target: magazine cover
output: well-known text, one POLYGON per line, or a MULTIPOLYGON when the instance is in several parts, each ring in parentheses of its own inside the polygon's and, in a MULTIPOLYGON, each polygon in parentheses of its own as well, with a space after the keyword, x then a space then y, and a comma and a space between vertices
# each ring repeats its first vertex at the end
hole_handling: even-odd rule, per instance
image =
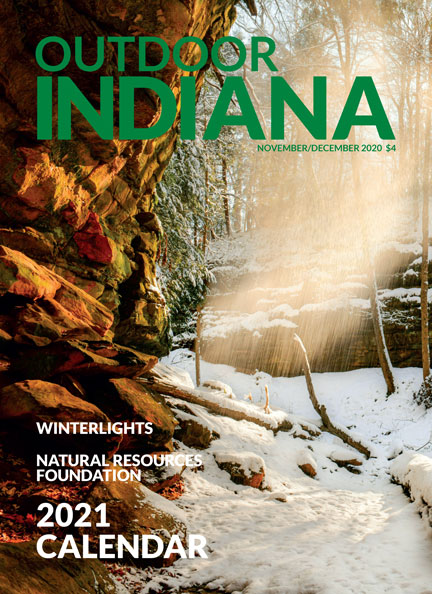
POLYGON ((428 0, 2 0, 0 14, 0 594, 432 594, 432 378, 430 366, 430 224, 432 105, 432 3, 428 0))

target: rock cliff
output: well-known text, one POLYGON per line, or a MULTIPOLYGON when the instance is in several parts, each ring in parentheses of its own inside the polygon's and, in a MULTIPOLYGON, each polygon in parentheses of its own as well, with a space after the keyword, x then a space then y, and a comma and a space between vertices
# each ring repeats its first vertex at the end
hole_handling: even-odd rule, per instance
MULTIPOLYGON (((202 354, 208 361, 233 365, 240 370, 251 373, 258 369, 276 376, 293 376, 302 374, 302 359, 293 337, 296 333, 301 336, 307 348, 313 371, 319 372, 351 370, 379 365, 370 311, 369 290, 359 257, 361 251, 355 246, 335 246, 324 249, 320 246, 298 244, 284 234, 258 232, 240 235, 214 249, 213 271, 216 281, 204 308, 202 354)), ((403 242, 392 241, 378 247, 375 259, 376 275, 385 335, 391 359, 395 366, 421 366, 420 313, 420 277, 421 247, 419 243, 407 240, 403 242)))
MULTIPOLYGON (((162 399, 133 380, 156 364, 158 356, 169 351, 170 333, 166 306, 156 276, 156 263, 162 229, 153 209, 153 194, 176 145, 181 71, 171 59, 162 71, 154 73, 170 87, 177 100, 177 120, 164 136, 149 141, 102 140, 74 107, 72 111, 72 140, 37 140, 37 76, 50 76, 36 64, 35 50, 42 37, 61 36, 73 49, 75 37, 82 37, 84 64, 95 63, 97 36, 159 36, 172 48, 179 39, 192 35, 202 38, 210 49, 215 40, 227 34, 235 17, 235 0, 5 0, 0 7, 0 456, 6 505, 2 523, 2 541, 19 541, 38 536, 34 521, 36 505, 42 500, 82 501, 95 496, 97 485, 48 486, 34 482, 33 453, 64 451, 102 452, 108 457, 118 449, 152 453, 172 450, 172 438, 177 421, 162 399), (115 436, 109 439, 78 435, 67 440, 37 435, 36 421, 136 421, 153 423, 153 435, 132 440, 115 436), (9 498, 11 484, 15 495, 9 498)), ((79 70, 73 58, 61 74, 70 77, 97 111, 99 107, 99 80, 101 76, 113 77, 115 94, 118 90, 117 45, 106 42, 104 63, 96 73, 79 70)), ((135 95, 135 127, 149 127, 160 115, 159 98, 143 88, 135 95)), ((125 76, 139 76, 137 47, 130 43, 125 56, 125 76)), ((48 63, 59 64, 63 57, 59 44, 49 44, 44 55, 48 63)), ((197 63, 196 46, 187 43, 181 52, 184 64, 197 63)), ((146 52, 149 64, 160 63, 159 46, 153 43, 146 52)), ((134 500, 137 485, 122 485, 125 497, 134 500)), ((147 534, 153 528, 144 517, 139 527, 147 534)), ((161 529, 170 530, 169 514, 164 514, 161 529)), ((203 81, 205 67, 196 73, 198 89, 203 81)), ((114 130, 118 127, 118 106, 114 109, 114 130)), ((122 516, 116 529, 122 531, 127 518, 122 516)), ((19 582, 25 585, 27 578, 24 570, 19 582)), ((56 129, 56 104, 52 126, 56 129)), ((107 591, 95 583, 96 591, 107 591)))
MULTIPOLYGON (((152 210, 152 199, 155 185, 161 178, 174 148, 177 133, 176 124, 164 136, 148 141, 101 140, 77 110, 72 113, 72 140, 38 142, 36 138, 36 77, 47 75, 36 63, 34 53, 39 40, 49 35, 63 37, 73 49, 75 36, 82 36, 84 64, 92 64, 95 60, 97 36, 160 36, 172 47, 178 39, 191 35, 203 38, 210 47, 215 40, 228 32, 235 15, 234 0, 175 1, 86 0, 43 2, 5 0, 0 7, 2 38, 0 42, 1 97, 0 190, 0 244, 21 253, 7 256, 18 267, 23 254, 39 265, 58 275, 86 294, 86 300, 97 300, 99 310, 109 323, 96 331, 102 337, 115 338, 116 342, 155 354, 166 353, 168 344, 168 324, 164 300, 156 281, 155 262, 161 228, 152 210)), ((116 45, 106 43, 104 65, 96 72, 83 72, 76 67, 74 60, 60 74, 71 77, 83 93, 98 107, 99 76, 113 76, 118 83, 116 45)), ((158 100, 150 91, 135 92, 135 126, 140 127, 151 125, 159 116, 158 100)), ((17 307, 27 309, 27 321, 35 316, 28 309, 35 296, 29 295, 18 301, 9 298, 2 326, 12 327, 17 307)), ((181 72, 172 61, 157 75, 171 87, 178 99, 181 72)), ((131 43, 126 52, 125 74, 138 76, 137 49, 131 43)), ((46 46, 46 60, 57 65, 62 60, 62 51, 56 43, 46 46)), ((194 63, 198 57, 193 54, 194 45, 184 45, 184 63, 194 63)), ((159 61, 159 46, 152 44, 148 52, 149 63, 159 61)), ((39 314, 51 319, 45 301, 38 296, 39 314)), ((20 342, 35 343, 32 339, 24 340, 17 325, 12 331, 12 337, 21 334, 20 342)), ((47 341, 52 339, 41 324, 38 335, 47 341)), ((75 338, 94 339, 77 331, 75 338)), ((53 290, 49 297, 59 303, 53 290)), ((199 86, 203 77, 202 70, 198 75, 199 86)), ((118 121, 118 107, 113 121, 118 121)))

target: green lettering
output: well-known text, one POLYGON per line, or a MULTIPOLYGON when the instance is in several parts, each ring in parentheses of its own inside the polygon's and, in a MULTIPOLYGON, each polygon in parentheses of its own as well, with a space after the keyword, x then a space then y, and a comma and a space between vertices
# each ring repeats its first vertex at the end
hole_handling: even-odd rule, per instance
POLYGON ((235 37, 231 36, 227 36, 219 39, 213 44, 211 51, 211 58, 214 65, 218 68, 223 71, 231 72, 237 70, 242 67, 245 62, 247 54, 246 48, 242 41, 235 37), (229 42, 237 46, 239 52, 238 57, 238 61, 232 65, 228 65, 222 62, 219 58, 219 49, 225 42, 229 42))
POLYGON ((247 127, 249 135, 252 139, 265 139, 265 136, 244 82, 241 76, 231 76, 226 78, 209 121, 207 128, 204 134, 204 139, 215 139, 219 136, 222 126, 230 125, 233 126, 244 125, 247 127), (241 115, 229 115, 227 112, 234 93, 235 93, 241 111, 241 115))
POLYGON ((313 113, 307 108, 283 77, 272 77, 271 82, 271 139, 284 139, 285 117, 285 103, 287 104, 315 139, 326 139, 326 77, 314 77, 313 84, 313 113))
POLYGON ((98 35, 97 40, 97 55, 95 63, 92 65, 88 65, 84 64, 82 54, 82 37, 75 37, 75 61, 77 66, 82 70, 88 72, 92 72, 100 69, 103 64, 104 60, 104 38, 98 35))
POLYGON ((37 139, 42 140, 52 140, 52 77, 46 76, 41 77, 37 77, 37 139))
POLYGON ((168 63, 170 54, 169 47, 166 41, 161 38, 148 36, 150 37, 139 37, 139 71, 156 71, 161 69, 165 67, 168 63), (161 60, 159 64, 153 65, 146 65, 146 49, 147 43, 153 43, 157 44, 161 47, 162 51, 162 56, 161 60))
POLYGON ((118 71, 124 72, 125 68, 125 47, 126 43, 132 43, 135 41, 135 37, 131 36, 109 36, 107 39, 108 42, 113 43, 117 43, 118 53, 117 62, 118 60, 118 71))
POLYGON ((173 49, 173 58, 176 65, 181 69, 185 71, 195 71, 199 70, 204 67, 207 61, 208 57, 208 50, 206 45, 204 41, 197 37, 189 36, 181 39, 176 43, 173 49), (189 65, 185 64, 181 59, 180 52, 183 45, 187 43, 195 43, 199 46, 201 55, 200 59, 197 64, 189 65))
POLYGON ((51 72, 56 72, 61 70, 65 68, 69 63, 71 56, 71 51, 69 46, 67 42, 63 39, 59 37, 55 36, 51 36, 43 39, 37 45, 35 54, 36 60, 39 66, 45 70, 51 72), (43 51, 45 47, 48 43, 58 43, 62 47, 63 51, 63 57, 61 61, 58 65, 50 65, 45 62, 43 55, 43 51))
POLYGON ((120 140, 143 140, 152 139, 162 135, 173 125, 176 116, 177 106, 175 97, 169 86, 160 80, 152 77, 120 77, 119 82, 119 101, 120 105, 119 116, 119 136, 120 140), (160 96, 161 111, 159 119, 153 126, 145 128, 135 128, 134 114, 135 92, 136 88, 141 89, 150 89, 160 96))
POLYGON ((272 38, 266 37, 252 37, 251 44, 251 70, 254 72, 259 70, 259 60, 263 59, 270 71, 278 71, 278 69, 270 58, 270 57, 275 51, 276 47, 276 43, 272 38), (267 43, 268 47, 266 51, 259 51, 259 42, 267 43))
POLYGON ((60 76, 58 79, 58 138, 61 140, 71 140, 71 131, 72 103, 76 107, 96 132, 102 139, 109 140, 113 138, 113 81, 112 77, 100 77, 100 113, 97 111, 69 77, 64 77, 60 76))
POLYGON ((192 76, 183 76, 181 79, 181 99, 180 126, 181 138, 185 140, 194 140, 196 135, 196 116, 195 112, 196 94, 196 79, 192 76))
POLYGON ((372 77, 366 76, 358 76, 355 80, 348 97, 344 108, 333 136, 334 140, 342 140, 347 139, 353 125, 364 126, 375 126, 381 139, 391 140, 396 139, 393 132, 376 88, 372 77), (357 110, 364 93, 371 111, 371 115, 357 115, 357 110))

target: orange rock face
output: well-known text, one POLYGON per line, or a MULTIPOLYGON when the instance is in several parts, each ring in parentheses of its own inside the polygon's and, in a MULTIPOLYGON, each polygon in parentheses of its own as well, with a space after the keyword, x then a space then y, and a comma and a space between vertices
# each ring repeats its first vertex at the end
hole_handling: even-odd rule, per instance
MULTIPOLYGON (((36 63, 35 50, 40 40, 48 36, 62 37, 73 47, 75 37, 83 37, 83 64, 94 64, 97 36, 161 36, 171 48, 180 38, 192 35, 205 39, 209 46, 220 37, 227 34, 235 15, 234 0, 54 0, 47 2, 4 0, 0 6, 0 447, 6 442, 13 451, 21 439, 33 440, 36 420, 150 420, 155 426, 153 447, 164 448, 172 437, 176 423, 170 410, 132 379, 148 371, 170 347, 167 310, 156 279, 156 260, 161 232, 160 223, 152 211, 155 185, 160 181, 176 144, 177 123, 164 135, 152 141, 102 140, 76 109, 72 110, 72 140, 37 140, 36 86, 37 76, 50 76, 36 63)), ((99 484, 92 492, 92 503, 108 500, 113 521, 118 518, 118 531, 149 533, 162 530, 184 533, 184 526, 169 514, 157 511, 152 502, 146 504, 140 484, 130 486, 99 484)), ((60 74, 71 78, 97 110, 99 106, 100 76, 113 76, 115 90, 118 86, 116 47, 112 42, 106 46, 104 65, 96 72, 82 72, 73 61, 60 74)), ((157 96, 141 89, 135 100, 135 127, 150 126, 161 114, 157 96)), ((89 452, 101 451, 110 456, 122 440, 117 435, 97 441, 75 436, 74 443, 89 452)), ((181 71, 172 61, 158 75, 173 91, 178 101, 181 71)), ((125 76, 137 76, 137 47, 126 52, 125 76)), ((58 44, 49 44, 44 55, 48 63, 57 64, 63 59, 58 44)), ((68 451, 69 445, 57 437, 48 444, 51 451, 68 451)), ((183 63, 197 63, 192 44, 184 47, 183 63)), ((159 60, 157 46, 149 46, 148 61, 159 60)), ((197 73, 198 87, 203 83, 204 70, 197 73)), ((33 454, 36 441, 22 453, 33 454)), ((130 448, 139 445, 131 440, 123 446, 130 448)), ((114 127, 118 125, 118 113, 114 113, 114 127)), ((57 584, 51 573, 48 581, 57 584)), ((54 104, 54 128, 57 124, 54 104)), ((73 584, 67 590, 75 593, 73 584)))
MULTIPOLYGON (((82 36, 84 65, 96 62, 96 36, 160 36, 171 48, 182 37, 193 35, 203 38, 210 47, 216 39, 227 33, 235 16, 234 1, 196 0, 165 2, 153 0, 138 3, 131 0, 77 0, 72 3, 58 0, 37 7, 29 0, 17 3, 7 0, 0 5, 0 63, 2 94, 8 100, 0 100, 0 244, 22 252, 40 264, 53 267, 84 290, 97 284, 100 301, 108 304, 114 313, 113 329, 117 342, 156 354, 166 353, 169 341, 165 302, 154 281, 152 267, 156 258, 159 230, 150 218, 142 225, 142 215, 151 214, 153 192, 170 158, 176 139, 176 125, 162 137, 147 141, 102 140, 76 109, 72 114, 72 141, 38 141, 36 134, 36 77, 51 75, 39 67, 35 58, 35 50, 40 40, 49 35, 63 37, 73 50, 76 37, 82 36), (148 266, 142 263, 149 258, 148 266)), ((74 58, 59 74, 71 77, 81 91, 98 108, 99 76, 114 76, 114 86, 118 84, 116 44, 105 41, 105 62, 97 72, 83 72, 76 66, 74 58)), ((135 94, 135 123, 137 127, 148 126, 158 119, 160 107, 156 97, 149 90, 135 94)), ((182 72, 171 60, 158 75, 178 94, 182 72)), ((125 59, 125 76, 143 75, 138 70, 138 43, 129 44, 125 59)), ((58 44, 48 44, 43 52, 46 61, 53 64, 61 62, 62 52, 58 44)), ((186 43, 181 58, 186 63, 195 63, 197 47, 186 43)), ((160 60, 160 47, 154 44, 148 47, 147 59, 150 64, 160 60)), ((197 73, 198 86, 202 83, 203 71, 197 73)))

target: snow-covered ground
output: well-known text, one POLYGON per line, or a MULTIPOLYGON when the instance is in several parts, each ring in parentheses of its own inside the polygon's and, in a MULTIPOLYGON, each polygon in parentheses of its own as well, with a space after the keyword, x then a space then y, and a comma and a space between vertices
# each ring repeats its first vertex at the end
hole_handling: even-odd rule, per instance
MULTIPOLYGON (((174 591, 197 584, 233 593, 254 594, 432 594, 432 531, 400 488, 390 482, 388 457, 396 455, 403 448, 415 449, 432 458, 431 432, 432 412, 414 404, 412 394, 421 383, 421 370, 413 368, 395 370, 398 387, 397 393, 387 399, 385 386, 380 369, 365 369, 342 373, 313 374, 316 392, 332 419, 362 437, 363 442, 371 444, 375 457, 364 461, 357 476, 330 460, 331 454, 347 455, 347 446, 326 432, 307 442, 280 431, 276 436, 270 431, 250 423, 212 415, 201 407, 190 405, 191 410, 221 435, 203 453, 204 471, 185 473, 186 492, 176 503, 187 515, 189 532, 204 534, 210 547, 208 559, 181 559, 167 570, 137 571, 131 577, 131 584, 142 585, 140 592, 174 591), (228 474, 217 466, 213 452, 255 453, 265 461, 267 489, 261 491, 232 483, 228 474), (296 464, 306 451, 316 460, 317 475, 314 480, 305 475, 296 464)), ((221 381, 231 386, 238 400, 251 393, 255 403, 265 404, 265 384, 270 392, 270 407, 279 408, 314 421, 318 419, 308 397, 304 378, 273 378, 263 372, 250 376, 235 372, 232 367, 202 362, 202 379, 221 381)), ((186 349, 173 352, 164 362, 186 369, 193 378, 194 358, 186 349)), ((352 449, 353 458, 363 458, 352 449)))

